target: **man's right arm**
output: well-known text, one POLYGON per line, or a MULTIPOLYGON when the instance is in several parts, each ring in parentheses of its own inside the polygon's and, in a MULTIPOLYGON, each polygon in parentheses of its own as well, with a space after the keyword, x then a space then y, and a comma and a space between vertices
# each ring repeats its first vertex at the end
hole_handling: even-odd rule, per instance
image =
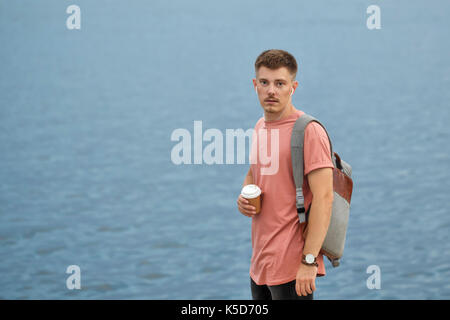
POLYGON ((253 178, 251 168, 250 168, 244 180, 243 184, 242 188, 243 187, 249 184, 253 184, 253 178))
MULTIPOLYGON (((256 214, 255 207, 249 204, 249 201, 244 198, 243 198, 241 194, 239 194, 237 202, 238 208, 239 211, 244 215, 248 217, 252 217, 256 214)), ((252 173, 250 168, 245 178, 243 183, 243 187, 249 184, 253 184, 253 178, 252 173)))

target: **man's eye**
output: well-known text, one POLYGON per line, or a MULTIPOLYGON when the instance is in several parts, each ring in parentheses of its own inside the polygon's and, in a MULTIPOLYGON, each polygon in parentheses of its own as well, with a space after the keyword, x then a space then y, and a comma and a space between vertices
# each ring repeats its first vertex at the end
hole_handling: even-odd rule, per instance
POLYGON ((280 86, 282 86, 284 84, 280 82, 280 83, 277 84, 280 86))

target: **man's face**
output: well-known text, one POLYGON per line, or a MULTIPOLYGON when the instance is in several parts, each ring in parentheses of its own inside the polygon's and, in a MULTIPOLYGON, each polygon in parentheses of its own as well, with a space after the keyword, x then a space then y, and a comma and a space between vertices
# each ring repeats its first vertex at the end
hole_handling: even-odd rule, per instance
POLYGON ((257 90, 259 100, 264 110, 269 113, 279 113, 291 102, 291 91, 298 86, 298 81, 292 81, 291 75, 286 67, 282 67, 278 69, 274 70, 261 66, 256 75, 256 79, 253 79, 254 86, 257 90))

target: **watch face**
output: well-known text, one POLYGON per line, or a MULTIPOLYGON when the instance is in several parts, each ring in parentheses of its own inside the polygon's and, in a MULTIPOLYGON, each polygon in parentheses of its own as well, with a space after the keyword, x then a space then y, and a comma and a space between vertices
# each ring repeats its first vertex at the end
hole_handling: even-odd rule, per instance
POLYGON ((313 263, 315 259, 313 255, 311 254, 307 254, 305 257, 306 262, 309 264, 313 263))

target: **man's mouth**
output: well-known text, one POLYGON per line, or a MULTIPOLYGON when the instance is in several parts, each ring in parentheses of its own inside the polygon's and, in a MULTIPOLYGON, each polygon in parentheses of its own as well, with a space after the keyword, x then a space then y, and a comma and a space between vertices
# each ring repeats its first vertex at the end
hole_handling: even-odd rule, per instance
POLYGON ((270 102, 274 103, 275 102, 279 102, 277 100, 271 99, 267 99, 266 102, 270 102))

